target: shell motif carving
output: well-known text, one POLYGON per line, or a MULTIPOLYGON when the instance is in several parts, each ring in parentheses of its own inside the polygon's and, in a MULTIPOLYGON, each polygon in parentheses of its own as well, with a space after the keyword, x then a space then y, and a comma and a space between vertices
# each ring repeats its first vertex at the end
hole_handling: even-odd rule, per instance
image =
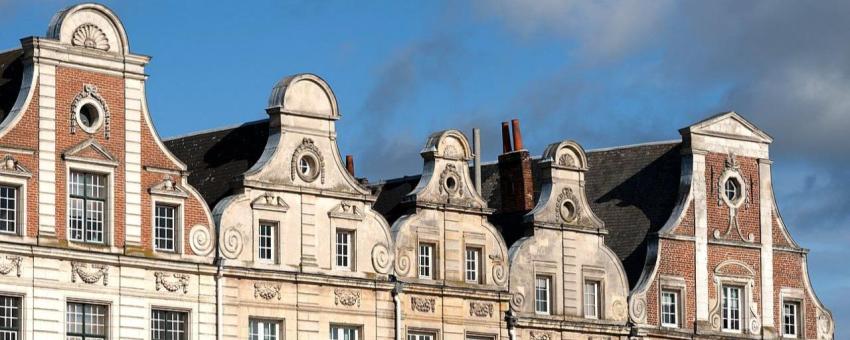
POLYGON ((108 273, 109 267, 105 265, 98 265, 92 264, 91 266, 78 262, 71 262, 72 270, 72 274, 71 281, 75 283, 79 276, 79 279, 88 284, 92 284, 96 283, 102 279, 102 282, 104 286, 108 285, 108 273))
POLYGON ((237 257, 241 254, 243 247, 243 238, 242 234, 239 229, 239 226, 231 226, 225 230, 223 236, 222 249, 225 256, 229 258, 233 259, 237 257))
POLYGON ((281 287, 279 284, 275 284, 266 282, 255 282, 254 285, 254 298, 262 298, 266 300, 270 300, 276 297, 279 301, 281 298, 280 291, 281 287))
POLYGON ((411 296, 411 306, 412 310, 425 313, 432 313, 435 311, 435 307, 436 303, 435 298, 431 297, 427 297, 411 296))
POLYGON ((213 245, 213 241, 209 230, 206 226, 200 225, 196 225, 191 228, 189 235, 190 241, 190 247, 193 252, 197 255, 201 256, 208 255, 212 251, 213 245))
POLYGON ((471 301, 469 304, 469 315, 478 317, 487 318, 491 318, 493 314, 494 307, 492 303, 481 302, 471 301))
POLYGON ((13 271, 11 270, 16 270, 16 276, 19 277, 21 276, 21 266, 22 258, 19 256, 6 256, 4 260, 0 260, 0 274, 7 275, 13 271))
POLYGON ((574 157, 572 157, 566 153, 565 153, 560 156, 558 161, 558 165, 571 168, 576 168, 575 162, 573 158, 574 157))
POLYGON ((547 333, 543 333, 533 332, 534 331, 530 332, 530 339, 533 340, 551 340, 551 336, 547 333))
POLYGON ((154 273, 156 280, 156 290, 158 291, 164 288, 166 290, 170 292, 176 292, 181 289, 185 295, 188 291, 189 277, 187 274, 175 273, 170 275, 164 272, 158 272, 160 271, 154 273))
POLYGON ((638 324, 642 324, 646 322, 646 299, 644 294, 638 294, 631 297, 629 313, 631 318, 634 323, 638 324))
POLYGON ((522 308, 525 302, 525 298, 523 293, 519 291, 515 291, 512 295, 510 302, 511 308, 516 311, 520 311, 522 308))
POLYGON ((104 32, 98 27, 92 24, 83 24, 76 29, 72 36, 71 42, 73 46, 79 46, 106 51, 109 49, 109 42, 104 32))
POLYGON ((335 305, 351 306, 355 306, 360 307, 361 299, 361 295, 359 291, 348 289, 336 288, 338 289, 334 289, 335 301, 335 305))
POLYGON ((372 262, 374 270, 378 273, 384 274, 388 273, 390 268, 391 263, 391 257, 387 248, 384 244, 378 243, 373 248, 371 253, 372 255, 372 262))

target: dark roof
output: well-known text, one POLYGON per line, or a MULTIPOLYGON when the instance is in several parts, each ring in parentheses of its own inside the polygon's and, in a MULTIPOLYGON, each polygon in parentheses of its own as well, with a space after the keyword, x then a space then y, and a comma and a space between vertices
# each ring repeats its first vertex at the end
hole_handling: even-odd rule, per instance
POLYGON ((23 64, 23 50, 18 49, 0 53, 0 121, 6 118, 7 114, 11 111, 17 99, 20 88, 22 84, 24 67, 23 64))
POLYGON ((177 158, 186 164, 190 173, 189 178, 189 183, 198 190, 209 206, 213 208, 218 201, 232 193, 242 174, 253 166, 263 153, 269 133, 268 119, 243 124, 237 127, 206 131, 164 140, 165 144, 177 158))

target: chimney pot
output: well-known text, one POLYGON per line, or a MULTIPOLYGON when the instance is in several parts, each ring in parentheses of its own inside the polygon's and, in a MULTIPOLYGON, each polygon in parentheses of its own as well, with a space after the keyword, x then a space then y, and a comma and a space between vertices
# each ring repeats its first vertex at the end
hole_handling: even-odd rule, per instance
POLYGON ((345 162, 346 169, 349 174, 354 177, 355 176, 355 172, 353 156, 351 155, 346 155, 345 162))
POLYGON ((524 149, 522 139, 520 128, 519 121, 518 119, 513 119, 511 122, 512 126, 513 138, 513 150, 516 151, 524 149))
POLYGON ((509 127, 508 122, 502 122, 502 137, 503 149, 503 153, 508 153, 512 151, 511 148, 511 143, 509 127))

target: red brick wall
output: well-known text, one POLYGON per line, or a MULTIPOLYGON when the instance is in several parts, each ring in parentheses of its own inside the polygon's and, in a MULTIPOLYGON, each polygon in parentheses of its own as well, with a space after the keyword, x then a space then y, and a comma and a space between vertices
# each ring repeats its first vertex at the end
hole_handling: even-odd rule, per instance
POLYGON ((686 210, 685 215, 682 219, 679 225, 674 228, 673 233, 678 235, 689 236, 695 236, 695 225, 694 204, 695 203, 691 202, 686 210))
MULTIPOLYGON (((752 301, 757 305, 757 309, 761 315, 761 275, 760 250, 733 246, 715 245, 710 244, 708 248, 708 264, 709 280, 708 284, 709 294, 709 299, 718 299, 717 293, 718 287, 714 284, 715 270, 722 262, 729 260, 736 260, 744 263, 756 273, 753 278, 754 284, 752 292, 752 301)), ((722 275, 727 276, 731 274, 739 276, 750 276, 746 271, 738 270, 734 266, 728 267, 722 275)))
MULTIPOLYGON (((7 147, 20 148, 34 151, 38 149, 38 138, 39 124, 38 120, 39 94, 40 88, 36 85, 32 98, 28 106, 20 114, 22 115, 18 123, 7 132, 0 141, 0 145, 7 147)), ((12 155, 21 165, 33 174, 27 181, 26 214, 27 225, 25 227, 26 235, 30 237, 36 237, 38 232, 38 153, 35 152, 31 155, 17 154, 11 154, 5 153, 1 156, 12 155)))
MULTIPOLYGON (((718 186, 723 184, 719 182, 725 168, 726 154, 711 153, 706 155, 706 180, 708 229, 709 237, 713 239, 713 234, 716 229, 722 235, 729 229, 730 207, 723 202, 718 204, 719 195, 718 186)), ((746 193, 750 200, 749 204, 744 203, 738 208, 737 215, 738 226, 745 239, 752 233, 756 243, 760 243, 759 176, 757 159, 739 156, 735 156, 740 165, 740 171, 744 179, 750 185, 746 193)), ((731 240, 742 241, 734 230, 728 236, 731 240)))
POLYGON ((56 67, 56 74, 56 232, 58 240, 67 240, 67 183, 66 163, 61 156, 64 151, 89 139, 93 138, 120 161, 114 171, 112 204, 114 209, 111 223, 113 227, 112 242, 116 247, 123 247, 125 238, 124 218, 125 214, 125 167, 123 163, 125 151, 124 90, 124 78, 64 67, 56 67), (110 134, 109 140, 104 135, 104 125, 95 134, 89 134, 78 127, 73 135, 70 131, 71 105, 75 96, 82 91, 85 84, 97 85, 98 91, 109 107, 111 115, 110 134))
POLYGON ((773 242, 774 246, 779 246, 790 247, 792 246, 784 235, 782 228, 779 222, 776 218, 772 218, 772 229, 773 242))
MULTIPOLYGON (((780 294, 781 288, 796 288, 806 290, 803 281, 803 277, 802 266, 803 256, 798 253, 779 251, 774 251, 774 299, 775 303, 774 314, 774 320, 778 332, 782 332, 781 325, 783 308, 780 294)), ((805 338, 817 338, 816 319, 816 314, 814 302, 809 297, 809 292, 806 292, 802 305, 804 309, 804 324, 805 338)))
POLYGON ((686 283, 686 291, 683 300, 685 311, 682 324, 682 328, 691 329, 695 321, 695 299, 696 295, 695 286, 695 251, 693 242, 679 240, 661 239, 659 243, 661 260, 660 259, 656 277, 647 294, 647 322, 651 325, 660 326, 659 313, 660 306, 659 297, 659 280, 661 276, 671 276, 684 278, 686 283))

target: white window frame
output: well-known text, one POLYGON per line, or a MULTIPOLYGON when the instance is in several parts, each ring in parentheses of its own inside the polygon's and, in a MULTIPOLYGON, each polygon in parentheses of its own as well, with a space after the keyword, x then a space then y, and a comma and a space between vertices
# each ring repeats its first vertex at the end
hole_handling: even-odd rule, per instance
POLYGON ((742 333, 745 320, 743 317, 745 308, 744 303, 745 295, 746 291, 745 288, 737 285, 725 284, 721 288, 721 308, 720 312, 721 316, 721 328, 723 332, 742 333), (734 305, 729 303, 732 298, 728 294, 734 290, 738 292, 737 300, 734 305), (732 318, 731 313, 737 309, 737 320, 732 318), (737 328, 731 327, 733 322, 737 322, 737 328))
POLYGON ((781 323, 780 325, 783 338, 798 338, 802 335, 801 330, 802 303, 797 300, 782 300, 782 306, 781 323), (794 332, 792 333, 787 332, 788 321, 787 319, 789 315, 786 308, 788 306, 792 306, 794 309, 793 318, 794 318, 792 326, 794 328, 794 332))
POLYGON ((13 175, 9 174, 3 174, 0 178, 0 186, 10 187, 16 189, 16 207, 15 216, 16 220, 14 232, 0 232, 0 239, 4 238, 8 238, 11 240, 19 241, 21 236, 25 237, 26 233, 27 225, 27 182, 31 175, 25 175, 17 174, 13 175))
POLYGON ((115 209, 115 171, 117 163, 104 162, 81 159, 77 157, 66 158, 65 176, 65 206, 66 212, 65 223, 66 239, 70 247, 80 249, 93 249, 89 246, 108 246, 111 252, 119 252, 124 250, 113 246, 115 243, 113 237, 114 233, 115 209), (71 188, 70 181, 71 172, 78 172, 98 174, 106 177, 107 188, 104 233, 104 243, 92 243, 76 241, 70 238, 71 234, 70 211, 71 210, 70 197, 71 188))
POLYGON ((585 318, 592 319, 598 319, 602 318, 601 314, 602 294, 602 281, 595 279, 584 279, 582 294, 583 298, 583 313, 585 318))
POLYGON ((248 338, 249 340, 253 340, 255 335, 257 335, 256 339, 260 340, 264 340, 269 335, 265 334, 265 325, 273 325, 275 330, 273 340, 278 340, 283 339, 282 331, 283 329, 283 321, 278 319, 265 318, 261 317, 249 317, 248 324, 249 322, 248 333, 249 333, 248 338), (255 334, 253 333, 252 330, 256 330, 258 332, 255 334))
POLYGON ((478 284, 483 282, 481 272, 483 260, 482 256, 483 252, 483 248, 468 246, 465 251, 464 272, 465 282, 478 284))
POLYGON ((534 307, 535 313, 542 315, 552 315, 553 290, 552 288, 553 276, 551 275, 539 274, 535 275, 534 292, 534 307), (542 300, 540 292, 544 292, 546 296, 542 300), (541 304, 545 304, 545 309, 541 309, 541 304), (542 281, 543 285, 540 284, 542 281))
MULTIPOLYGON (((169 308, 162 308, 153 306, 150 311, 150 321, 151 327, 150 331, 151 339, 154 337, 153 332, 154 331, 153 324, 153 316, 154 312, 161 312, 166 314, 171 313, 181 315, 185 318, 182 321, 184 325, 181 339, 185 340, 190 338, 192 331, 191 327, 192 323, 190 322, 191 314, 188 310, 169 308)), ((166 328, 166 337, 169 337, 167 333, 168 328, 166 328)), ((168 320, 165 321, 168 323, 168 320)))
POLYGON ((257 262, 273 264, 277 262, 278 254, 279 223, 274 221, 260 220, 257 226, 256 252, 255 253, 257 262), (269 237, 270 244, 268 250, 271 258, 264 258, 260 255, 263 253, 264 249, 262 242, 263 238, 263 227, 267 227, 271 228, 271 234, 269 237))
MULTIPOLYGON (((110 245, 114 243, 112 239, 112 227, 114 218, 112 214, 114 201, 114 177, 112 171, 95 170, 88 168, 82 168, 74 167, 67 170, 66 185, 67 189, 66 194, 66 206, 67 232, 66 236, 69 241, 76 244, 99 245, 110 245), (84 199, 83 212, 82 239, 74 239, 71 232, 72 218, 72 205, 71 182, 71 178, 74 173, 80 174, 84 177, 88 175, 104 177, 104 186, 103 211, 102 242, 86 240, 86 214, 87 208, 85 204, 88 200, 84 199)), ((84 190, 87 182, 84 182, 84 190)))
POLYGON ((406 340, 438 340, 438 333, 434 331, 412 330, 408 330, 406 340))
POLYGON ((436 279, 434 261, 436 249, 437 248, 435 243, 424 242, 420 242, 417 247, 417 271, 419 279, 436 279))
POLYGON ((361 340, 361 326, 349 325, 331 324, 329 332, 329 340, 361 340), (353 338, 346 338, 345 336, 347 331, 353 331, 353 338))
POLYGON ((183 218, 183 206, 182 201, 160 198, 158 197, 153 199, 152 210, 152 233, 151 238, 154 251, 159 252, 179 254, 182 253, 182 242, 183 218), (157 246, 157 239, 158 207, 161 206, 165 206, 174 209, 175 217, 174 215, 172 241, 173 249, 162 249, 157 246))
POLYGON ((680 316, 680 309, 679 307, 681 303, 680 293, 678 290, 668 289, 662 289, 660 297, 660 309, 659 307, 661 325, 662 327, 673 328, 679 328, 681 323, 680 316), (672 304, 665 303, 665 295, 669 295, 672 296, 672 304), (670 305, 672 309, 672 313, 665 312, 665 305, 670 305), (672 323, 665 320, 666 316, 672 316, 672 323))
POLYGON ((354 230, 348 229, 337 228, 334 235, 334 268, 346 271, 354 271, 354 260, 356 236, 354 230), (347 243, 344 244, 340 243, 340 235, 347 235, 346 238, 347 243), (341 247, 345 247, 341 253, 341 247))
POLYGON ((23 296, 4 293, 0 294, 0 298, 9 300, 6 301, 16 302, 13 305, 5 304, 0 305, 0 308, 6 310, 10 313, 15 313, 18 315, 11 315, 0 319, 0 337, 8 335, 13 335, 13 339, 22 339, 22 333, 24 322, 23 315, 26 310, 23 307, 23 296), (16 325, 9 325, 10 322, 15 323, 16 321, 16 325))

